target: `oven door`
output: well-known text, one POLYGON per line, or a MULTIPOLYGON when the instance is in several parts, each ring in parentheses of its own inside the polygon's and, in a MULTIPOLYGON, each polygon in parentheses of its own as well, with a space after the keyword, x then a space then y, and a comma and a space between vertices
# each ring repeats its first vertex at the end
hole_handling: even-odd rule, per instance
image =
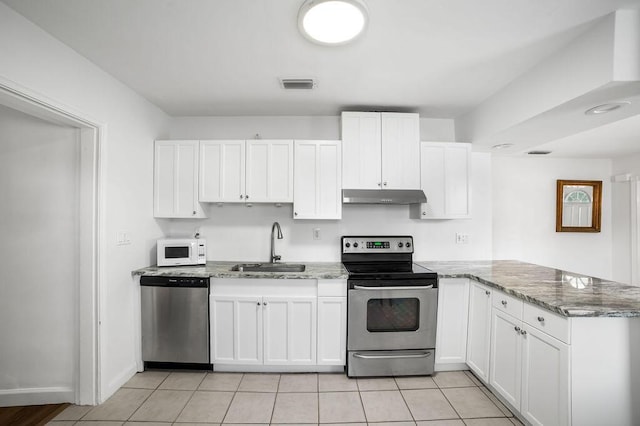
POLYGON ((402 280, 384 282, 376 281, 377 286, 367 286, 365 281, 351 281, 350 288, 348 292, 348 350, 390 350, 435 348, 436 339, 437 299, 438 290, 430 285, 402 286, 402 280))

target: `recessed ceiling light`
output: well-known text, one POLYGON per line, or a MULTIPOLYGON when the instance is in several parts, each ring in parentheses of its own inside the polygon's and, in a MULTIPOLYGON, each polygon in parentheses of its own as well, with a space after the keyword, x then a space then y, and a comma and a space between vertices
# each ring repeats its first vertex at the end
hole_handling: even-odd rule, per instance
POLYGON ((617 102, 607 103, 593 107, 585 111, 585 115, 596 115, 608 113, 618 109, 622 107, 630 105, 632 103, 627 101, 617 102))
POLYGON ((512 143, 503 143, 501 144, 493 145, 492 148, 497 150, 509 148, 513 147, 515 145, 512 143))
POLYGON ((363 0, 307 0, 300 9, 298 16, 298 27, 302 34, 312 42, 325 45, 338 45, 347 43, 355 39, 363 33, 368 23, 368 14, 366 6, 363 0))

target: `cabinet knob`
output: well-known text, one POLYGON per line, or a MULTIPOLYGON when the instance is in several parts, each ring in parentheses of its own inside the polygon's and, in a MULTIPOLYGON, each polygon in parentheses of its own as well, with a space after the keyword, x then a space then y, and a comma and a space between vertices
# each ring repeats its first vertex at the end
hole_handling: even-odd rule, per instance
POLYGON ((192 211, 194 212, 191 214, 196 215, 196 211, 192 211))
POLYGON ((518 326, 515 326, 515 331, 519 333, 521 330, 522 329, 518 326))
POLYGON ((383 185, 386 186, 387 186, 387 182, 383 182, 383 185))
POLYGON ((501 303, 502 305, 506 307, 507 306, 507 302, 506 300, 502 300, 501 303))
POLYGON ((523 336, 527 334, 526 330, 522 330, 521 332, 521 336, 522 334, 523 336))
POLYGON ((423 216, 426 216, 426 212, 424 210, 422 213, 423 216))
POLYGON ((380 187, 381 186, 381 182, 379 182, 376 184, 380 187))
POLYGON ((267 306, 267 302, 263 302, 263 305, 266 306, 267 306))
POLYGON ((245 195, 245 199, 249 199, 249 195, 245 195))
POLYGON ((241 193, 240 195, 240 199, 243 199, 244 197, 241 193))
POLYGON ((539 322, 544 322, 544 317, 540 316, 538 316, 537 319, 539 322))
POLYGON ((262 304, 259 302, 257 302, 257 306, 260 306, 262 304))
POLYGON ((299 214, 296 212, 294 212, 294 216, 297 216, 299 214))
POLYGON ((487 290, 486 289, 485 294, 488 296, 490 296, 491 292, 487 290))

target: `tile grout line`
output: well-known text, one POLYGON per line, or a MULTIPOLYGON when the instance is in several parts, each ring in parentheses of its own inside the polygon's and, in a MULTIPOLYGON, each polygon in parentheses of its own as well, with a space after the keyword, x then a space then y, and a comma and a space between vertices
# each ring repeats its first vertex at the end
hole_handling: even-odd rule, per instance
POLYGON ((410 414, 413 420, 414 424, 418 425, 417 424, 417 421, 410 407, 407 402, 398 382, 396 377, 394 377, 394 382, 396 383, 396 387, 397 386, 402 399, 410 414))
POLYGON ((233 395, 229 404, 227 407, 220 423, 221 425, 225 422, 224 421, 228 415, 231 405, 232 405, 238 391, 241 383, 244 378, 245 374, 244 373, 240 373, 241 375, 240 380, 235 388, 234 392, 233 390, 233 395))
POLYGON ((170 423, 175 423, 180 416, 193 398, 204 380, 207 376, 208 372, 207 374, 206 371, 202 378, 193 391, 191 395, 174 420, 170 423))

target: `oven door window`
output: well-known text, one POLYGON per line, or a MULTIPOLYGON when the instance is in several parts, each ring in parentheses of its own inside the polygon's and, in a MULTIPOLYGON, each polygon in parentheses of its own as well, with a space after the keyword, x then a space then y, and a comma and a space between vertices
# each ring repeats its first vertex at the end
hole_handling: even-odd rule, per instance
POLYGON ((170 259, 189 259, 189 246, 174 246, 172 247, 165 247, 165 258, 170 259))
POLYGON ((420 307, 420 302, 418 298, 375 298, 367 300, 367 330, 370 332, 386 332, 415 331, 419 329, 420 307))

